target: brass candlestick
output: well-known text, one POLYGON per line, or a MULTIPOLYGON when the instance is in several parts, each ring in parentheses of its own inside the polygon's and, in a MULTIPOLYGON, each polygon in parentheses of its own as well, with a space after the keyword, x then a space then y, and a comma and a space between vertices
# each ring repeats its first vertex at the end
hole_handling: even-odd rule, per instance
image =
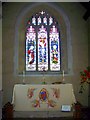
POLYGON ((25 84, 25 71, 23 69, 23 84, 25 84))
POLYGON ((64 71, 63 69, 63 74, 62 83, 66 82, 65 81, 64 75, 64 71))

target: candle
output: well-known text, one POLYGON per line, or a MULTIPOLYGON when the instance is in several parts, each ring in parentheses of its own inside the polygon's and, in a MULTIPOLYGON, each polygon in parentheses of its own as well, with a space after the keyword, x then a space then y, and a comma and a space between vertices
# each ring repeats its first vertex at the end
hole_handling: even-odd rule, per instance
POLYGON ((63 78, 64 76, 64 69, 63 71, 63 78))
POLYGON ((24 79, 25 75, 25 71, 23 69, 23 84, 25 82, 24 79))
POLYGON ((63 80, 62 80, 64 84, 64 69, 63 71, 63 80))
POLYGON ((23 78, 25 75, 25 71, 23 69, 23 78))

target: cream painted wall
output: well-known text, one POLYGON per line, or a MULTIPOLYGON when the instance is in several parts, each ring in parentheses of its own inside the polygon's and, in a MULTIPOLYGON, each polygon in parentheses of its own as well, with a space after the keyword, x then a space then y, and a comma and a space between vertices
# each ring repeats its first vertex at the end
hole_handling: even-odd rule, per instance
MULTIPOLYGON (((68 83, 72 83, 74 88, 76 99, 82 103, 83 105, 87 105, 88 103, 88 88, 86 85, 86 89, 85 92, 81 95, 79 92, 80 74, 79 74, 81 70, 83 70, 88 64, 88 25, 86 21, 84 21, 83 16, 84 12, 85 14, 85 9, 78 3, 59 3, 55 3, 58 7, 62 7, 68 16, 70 21, 71 29, 71 36, 73 52, 73 75, 65 76, 65 82, 68 83)), ((3 58, 2 56, 3 65, 2 63, 3 69, 2 73, 3 81, 3 104, 4 104, 9 101, 11 102, 13 89, 14 84, 18 83, 22 83, 22 77, 14 76, 14 49, 15 31, 15 26, 17 18, 19 14, 25 5, 29 4, 28 3, 6 3, 3 6, 3 26, 2 33, 3 31, 2 38, 2 47, 3 58)), ((25 79, 26 83, 35 84, 41 84, 42 82, 42 77, 38 76, 39 77, 32 76, 34 77, 26 77, 25 79)), ((49 83, 50 83, 62 80, 62 77, 60 76, 47 76, 46 78, 46 82, 49 83)))

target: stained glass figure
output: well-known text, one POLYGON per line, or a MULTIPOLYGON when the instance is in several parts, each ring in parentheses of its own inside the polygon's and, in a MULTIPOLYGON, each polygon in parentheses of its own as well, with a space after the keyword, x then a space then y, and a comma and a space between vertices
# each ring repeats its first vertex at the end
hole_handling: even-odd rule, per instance
POLYGON ((31 71, 34 70, 32 71, 36 70, 36 34, 34 29, 31 25, 27 30, 26 37, 26 71, 31 71))
POLYGON ((46 28, 43 27, 45 26, 41 26, 41 28, 39 28, 38 37, 38 69, 39 71, 43 71, 43 67, 45 67, 45 70, 48 70, 48 48, 47 37, 47 33, 46 28))
POLYGON ((41 17, 39 15, 38 20, 38 25, 42 24, 41 23, 41 17))
POLYGON ((47 24, 47 18, 45 16, 43 19, 43 22, 46 26, 47 24))
POLYGON ((35 26, 36 24, 36 18, 34 16, 32 19, 32 22, 35 26))
POLYGON ((51 25, 53 23, 53 19, 50 15, 49 20, 49 25, 51 25))
POLYGON ((53 71, 53 70, 56 71, 60 70, 60 51, 59 44, 60 46, 59 39, 59 32, 58 32, 56 27, 54 25, 51 29, 50 34, 50 70, 53 71))

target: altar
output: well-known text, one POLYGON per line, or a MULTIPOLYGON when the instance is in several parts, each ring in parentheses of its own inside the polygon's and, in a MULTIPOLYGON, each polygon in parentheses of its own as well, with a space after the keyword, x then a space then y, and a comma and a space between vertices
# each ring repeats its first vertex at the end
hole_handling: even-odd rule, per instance
POLYGON ((14 86, 13 93, 12 102, 14 109, 14 111, 23 111, 27 112, 31 111, 31 112, 35 111, 39 112, 37 111, 61 111, 61 106, 63 105, 67 105, 71 106, 72 109, 73 104, 77 102, 76 101, 74 93, 72 84, 44 84, 46 85, 42 84, 37 84, 39 85, 33 84, 34 85, 28 84, 17 84, 15 85, 14 86))

